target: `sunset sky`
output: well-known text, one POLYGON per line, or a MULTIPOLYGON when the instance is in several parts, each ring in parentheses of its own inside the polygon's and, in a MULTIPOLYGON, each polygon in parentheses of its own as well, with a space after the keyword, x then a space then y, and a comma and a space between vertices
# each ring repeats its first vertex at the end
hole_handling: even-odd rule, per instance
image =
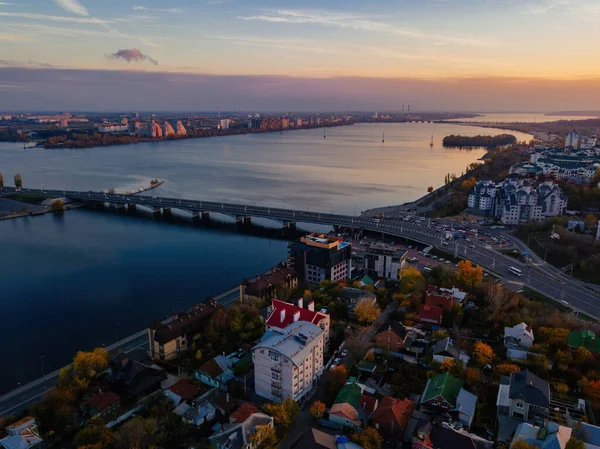
MULTIPOLYGON (((0 2, 0 94, 14 87, 29 92, 37 87, 20 82, 14 68, 45 71, 50 75, 35 74, 47 83, 56 77, 57 69, 84 69, 98 77, 98 70, 148 72, 174 72, 203 75, 274 75, 314 80, 315 86, 323 85, 323 78, 348 77, 358 82, 363 78, 420 79, 442 86, 468 79, 489 80, 491 86, 510 79, 533 84, 542 77, 551 97, 558 88, 581 95, 600 78, 597 30, 600 26, 600 0, 344 0, 289 2, 269 0, 177 0, 173 1, 137 0, 8 0, 0 2)), ((565 108, 569 106, 557 98, 557 103, 533 105, 529 109, 548 107, 565 108)), ((573 108, 586 107, 590 98, 574 98, 573 108)), ((222 76, 221 80, 228 89, 233 78, 222 76)), ((427 107, 449 108, 441 100, 439 106, 429 102, 427 107)), ((497 109, 503 107, 490 104, 479 109, 497 109)), ((141 73, 141 79, 151 79, 148 73, 141 73)))

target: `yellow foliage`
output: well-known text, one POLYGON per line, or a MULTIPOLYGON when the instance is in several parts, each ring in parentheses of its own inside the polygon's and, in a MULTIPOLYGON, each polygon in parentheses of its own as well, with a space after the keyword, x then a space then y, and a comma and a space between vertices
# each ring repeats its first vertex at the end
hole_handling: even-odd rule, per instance
POLYGON ((495 356, 493 349, 487 344, 481 341, 477 341, 474 345, 474 354, 475 358, 480 365, 485 365, 490 364, 492 360, 495 356))
POLYGON ((473 266, 469 260, 463 260, 458 263, 458 270, 457 279, 465 285, 469 287, 473 287, 481 282, 483 278, 483 269, 479 266, 473 266))
POLYGON ((378 318, 381 313, 380 307, 375 303, 368 300, 364 299, 359 301, 359 302, 354 310, 355 313, 359 322, 363 324, 370 324, 378 318))

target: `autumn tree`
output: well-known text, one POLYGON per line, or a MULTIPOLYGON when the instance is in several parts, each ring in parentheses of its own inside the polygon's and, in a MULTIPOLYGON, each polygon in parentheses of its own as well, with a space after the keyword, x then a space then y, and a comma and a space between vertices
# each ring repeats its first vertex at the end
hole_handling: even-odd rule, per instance
POLYGON ((424 278, 421 272, 415 267, 409 267, 400 271, 400 288, 403 293, 407 294, 424 288, 424 278))
POLYGON ((569 330, 564 328, 557 328, 541 327, 537 333, 540 337, 541 341, 549 345, 554 350, 558 348, 564 347, 567 345, 569 330))
POLYGON ((554 391, 556 391, 559 395, 560 396, 565 396, 567 395, 569 391, 569 387, 567 384, 563 383, 558 383, 554 385, 554 391))
POLYGON ((433 331, 432 335, 432 339, 435 341, 444 339, 448 337, 449 335, 447 331, 443 329, 441 329, 433 331))
POLYGON ((571 437, 565 446, 565 449, 586 449, 584 442, 574 437, 571 437))
POLYGON ((282 403, 269 403, 265 405, 265 412, 269 415, 274 417, 276 423, 281 425, 286 428, 290 426, 293 422, 295 417, 300 410, 299 404, 294 401, 290 398, 286 398, 282 403))
POLYGON ((481 282, 483 278, 483 271, 481 267, 477 265, 473 266, 469 260, 463 260, 458 263, 458 270, 457 277, 458 281, 463 283, 467 287, 473 287, 481 282))
POLYGON ((474 367, 470 367, 466 369, 465 374, 465 380, 467 384, 471 385, 479 381, 481 376, 480 374, 480 370, 474 367))
POLYGON ((588 379, 587 377, 583 377, 580 382, 580 386, 583 393, 595 401, 600 401, 600 380, 588 379))
POLYGON ((254 433, 250 436, 250 440, 253 444, 251 445, 256 449, 276 449, 278 445, 278 440, 277 435, 274 428, 268 425, 257 425, 254 433))
POLYGON ((586 216, 584 220, 585 226, 589 228, 593 228, 597 226, 598 224, 598 220, 596 216, 593 214, 591 213, 587 215, 586 216))
POLYGON ((482 366, 489 365, 495 356, 495 354, 491 347, 487 344, 481 341, 477 341, 474 345, 474 350, 473 350, 476 361, 482 366))
POLYGON ((428 194, 429 193, 433 192, 434 189, 433 186, 429 186, 427 189, 428 194))
POLYGON ((383 439, 379 433, 375 428, 369 427, 360 432, 353 435, 353 440, 361 444, 364 449, 381 449, 383 444, 383 439))
POLYGON ((518 439, 511 444, 510 448, 513 449, 540 449, 540 447, 533 443, 530 443, 523 439, 518 439))
POLYGON ((445 372, 447 371, 455 377, 462 377, 464 373, 463 363, 461 360, 453 358, 446 358, 440 367, 440 371, 445 372))
POLYGON ((145 419, 141 417, 136 417, 129 420, 123 425, 115 436, 115 449, 148 449, 155 446, 156 442, 156 420, 151 418, 145 419))
POLYGON ((354 311, 358 320, 362 324, 370 324, 374 322, 381 314, 381 310, 377 303, 371 301, 367 299, 360 299, 354 311))
POLYGON ((590 351, 584 347, 580 347, 575 350, 574 355, 574 361, 578 364, 579 364, 583 363, 589 360, 592 356, 592 355, 591 351, 590 351))
POLYGON ((520 367, 515 364, 508 363, 504 363, 497 366, 497 370, 499 374, 505 376, 509 376, 513 373, 519 372, 520 371, 520 367))
POLYGON ((59 199, 55 199, 51 204, 51 210, 56 213, 58 213, 64 211, 64 206, 63 201, 59 199))
POLYGON ((347 382, 348 376, 348 370, 345 365, 340 365, 330 370, 329 369, 326 375, 326 388, 330 393, 335 392, 342 386, 347 382))
POLYGON ((106 449, 114 447, 113 442, 114 435, 112 431, 106 427, 103 421, 99 418, 94 418, 87 422, 86 426, 77 433, 74 438, 74 441, 77 445, 79 449, 106 449))
POLYGON ((103 348, 97 348, 90 352, 85 352, 79 351, 76 355, 73 361, 73 375, 75 379, 89 380, 93 378, 99 373, 107 368, 109 359, 107 351, 103 348))
POLYGON ((16 188, 18 189, 22 188, 22 184, 23 184, 21 175, 18 173, 14 175, 14 183, 16 188))
POLYGON ((313 417, 318 420, 318 419, 322 418, 326 410, 326 405, 322 402, 317 400, 313 402, 310 408, 310 411, 313 417))
POLYGON ((488 302, 490 313, 489 320, 495 324, 502 324, 512 312, 518 309, 518 295, 515 293, 505 288, 501 284, 490 283, 487 288, 486 294, 486 298, 488 302))

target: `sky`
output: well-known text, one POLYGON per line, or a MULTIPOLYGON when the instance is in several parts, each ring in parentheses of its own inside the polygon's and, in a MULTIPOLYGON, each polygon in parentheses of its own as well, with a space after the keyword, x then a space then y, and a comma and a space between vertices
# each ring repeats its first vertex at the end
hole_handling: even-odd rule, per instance
POLYGON ((0 108, 58 109, 79 105, 80 109, 157 108, 177 109, 214 107, 214 103, 245 109, 283 108, 288 110, 310 108, 398 109, 397 101, 425 110, 487 110, 598 109, 600 79, 597 31, 600 25, 600 0, 343 0, 288 2, 269 0, 0 0, 0 108), (151 104, 158 90, 169 90, 174 98, 160 92, 167 105, 151 104))

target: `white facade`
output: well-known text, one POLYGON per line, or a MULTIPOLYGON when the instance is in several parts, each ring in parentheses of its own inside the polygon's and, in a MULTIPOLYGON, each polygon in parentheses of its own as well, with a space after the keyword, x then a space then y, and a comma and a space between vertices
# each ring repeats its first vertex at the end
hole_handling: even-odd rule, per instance
POLYGON ((98 131, 101 133, 117 133, 130 131, 128 125, 120 124, 106 124, 102 125, 98 125, 98 131))
POLYGON ((533 332, 531 327, 523 322, 512 327, 505 327, 504 334, 504 343, 505 347, 517 345, 523 348, 530 348, 534 343, 534 337, 533 332))
POLYGON ((497 188, 496 184, 490 181, 478 181, 468 198, 468 207, 472 210, 476 210, 485 215, 493 215, 494 213, 497 192, 497 188))
POLYGON ((163 124, 163 134, 165 137, 175 135, 175 132, 173 128, 169 122, 168 121, 163 124))
POLYGON ((177 128, 176 131, 177 134, 183 136, 187 135, 187 131, 182 122, 179 120, 176 125, 177 128))
POLYGON ((568 134, 567 135, 565 139, 565 148, 578 148, 580 139, 578 135, 573 132, 568 134))
POLYGON ((311 391, 323 371, 324 349, 325 345, 324 332, 318 325, 298 320, 282 329, 271 329, 263 336, 263 340, 253 348, 253 356, 256 394, 272 401, 280 402, 288 398, 298 401, 311 391))
POLYGON ((220 122, 220 126, 222 130, 228 130, 232 121, 231 119, 222 119, 220 122))

